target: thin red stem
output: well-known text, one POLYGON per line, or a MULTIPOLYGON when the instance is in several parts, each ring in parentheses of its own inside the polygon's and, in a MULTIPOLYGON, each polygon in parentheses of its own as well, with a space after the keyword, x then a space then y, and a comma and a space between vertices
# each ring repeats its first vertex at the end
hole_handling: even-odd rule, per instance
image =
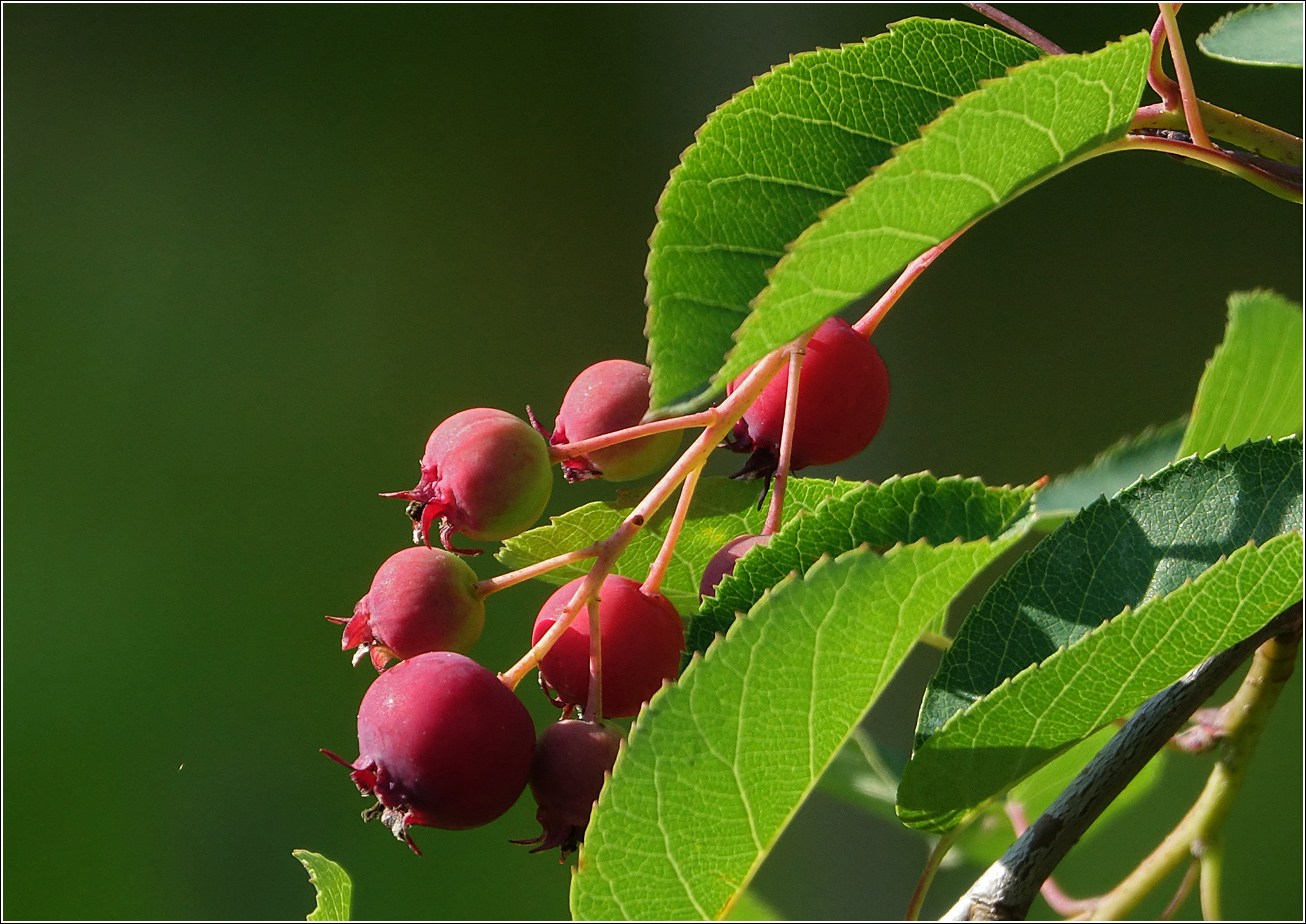
POLYGON ((778 530, 782 519, 785 496, 789 474, 796 423, 802 360, 813 332, 809 332, 796 342, 790 353, 786 396, 778 463, 772 489, 771 501, 761 535, 770 536, 778 530))
POLYGON ((599 544, 596 543, 581 549, 565 553, 520 569, 480 581, 475 586, 476 593, 485 596, 514 585, 540 576, 554 569, 586 559, 596 557, 599 553, 599 544))
POLYGON ((852 326, 863 338, 869 338, 899 298, 912 284, 919 275, 946 249, 972 225, 967 225, 944 241, 920 255, 908 264, 898 278, 867 313, 852 326))
POLYGON ((602 652, 600 610, 600 600, 591 598, 587 604, 589 624, 590 649, 589 656, 590 679, 585 714, 587 720, 593 722, 602 722, 602 652))
POLYGON ((702 426, 710 426, 716 419, 716 409, 709 409, 698 413, 639 424, 631 427, 583 440, 551 446, 549 450, 550 462, 555 463, 567 460, 601 449, 653 434, 702 426))
POLYGON ((999 24, 1028 41, 1048 54, 1057 55, 1063 55, 1068 53, 1053 42, 1023 23, 1011 16, 986 3, 966 3, 968 7, 999 24))
POLYGON ((1210 149, 1214 147, 1203 124, 1198 106, 1198 101, 1178 26, 1176 16, 1178 4, 1168 3, 1159 3, 1160 8, 1170 49, 1171 57, 1181 91, 1182 103, 1189 132, 1192 136, 1194 143, 1201 147, 1210 149))
POLYGON ((687 516, 702 469, 701 465, 689 473, 682 486, 677 506, 657 557, 651 566, 645 581, 641 587, 642 592, 650 595, 660 593, 660 587, 670 563, 677 542, 687 516))
POLYGON ((1161 111, 1170 111, 1180 109, 1182 105, 1182 95, 1179 85, 1164 72, 1163 63, 1163 53, 1166 43, 1165 15, 1159 15, 1151 31, 1152 53, 1147 76, 1149 85, 1162 98, 1161 111))
POLYGON ((1200 860, 1194 857, 1190 864, 1173 897, 1166 907, 1158 916, 1158 920, 1169 920, 1174 916, 1187 898, 1193 886, 1197 881, 1201 865, 1200 860))

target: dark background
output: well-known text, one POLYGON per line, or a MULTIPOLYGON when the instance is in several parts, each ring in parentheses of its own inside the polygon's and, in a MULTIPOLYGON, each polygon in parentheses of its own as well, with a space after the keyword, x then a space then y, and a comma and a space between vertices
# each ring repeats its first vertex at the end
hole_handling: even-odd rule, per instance
MULTIPOLYGON (((323 614, 347 614, 381 561, 409 538, 400 505, 375 494, 412 486, 425 436, 442 417, 476 404, 553 415, 571 377, 599 358, 643 358, 643 268, 656 199, 680 153, 711 109, 792 53, 859 40, 910 14, 977 19, 961 6, 4 6, 4 915, 16 918, 298 918, 312 908, 312 891, 289 851, 304 846, 341 861, 355 877, 359 917, 565 917, 568 868, 505 842, 537 831, 529 798, 492 826, 460 833, 418 829, 424 860, 357 816, 365 804, 319 746, 354 756, 354 714, 372 671, 351 668, 323 614)), ((893 375, 894 402, 881 437, 840 474, 871 479, 924 469, 1019 483, 1075 467, 1120 436, 1183 414, 1223 326, 1226 293, 1263 284, 1301 299, 1301 210, 1244 184, 1149 153, 1097 159, 1038 188, 971 231, 903 299, 876 337, 893 375)), ((756 882, 760 895, 794 917, 899 916, 925 853, 920 842, 818 795, 803 811, 756 882)), ((1301 911, 1300 687, 1282 703, 1229 825, 1226 909, 1234 917, 1297 917, 1301 911)), ((1102 890, 1134 865, 1193 800, 1206 765, 1188 760, 1149 809, 1074 855, 1064 880, 1073 891, 1102 890)), ((1192 54, 1205 99, 1300 133, 1302 72, 1237 67, 1192 54)), ((1019 15, 1072 52, 1151 26, 1155 6, 1020 7, 1019 15)), ((496 596, 477 658, 500 671, 525 650, 530 621, 549 588, 535 583, 496 596)), ((907 742, 920 670, 876 716, 887 739, 907 742)), ((607 486, 559 484, 549 512, 611 494, 607 486)), ((944 873, 935 887, 936 914, 975 876, 972 868, 944 873)), ((1227 8, 1191 4, 1180 18, 1190 40, 1227 8)), ((539 723, 552 708, 525 690, 539 723)))

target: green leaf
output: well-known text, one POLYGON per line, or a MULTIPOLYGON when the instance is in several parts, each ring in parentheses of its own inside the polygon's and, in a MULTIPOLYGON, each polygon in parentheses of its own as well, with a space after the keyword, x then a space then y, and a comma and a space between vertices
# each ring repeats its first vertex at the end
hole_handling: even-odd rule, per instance
POLYGON ((881 553, 898 543, 907 544, 923 539, 932 545, 997 537, 1011 529, 1028 511, 1032 488, 988 488, 977 479, 938 478, 926 473, 887 479, 883 484, 863 483, 826 498, 813 513, 790 518, 767 546, 754 547, 737 563, 733 574, 718 584, 715 597, 704 599, 700 613, 691 619, 687 632, 688 651, 705 651, 717 634, 726 631, 738 613, 747 611, 770 588, 791 572, 803 573, 823 554, 837 555, 865 544, 881 553))
POLYGON ((1021 558, 988 592, 963 625, 926 692, 917 731, 918 747, 954 714, 1031 664, 1036 664, 1124 610, 1175 589, 1250 541, 1259 543, 1302 526, 1302 442, 1298 439, 1249 443, 1199 459, 1185 459, 1111 499, 1095 502, 1021 558))
POLYGON ((1300 531, 1302 527, 1302 442, 1294 439, 1254 443, 1179 462, 1110 500, 1101 500, 1055 531, 996 582, 963 625, 926 692, 917 729, 917 749, 899 788, 899 813, 905 822, 939 831, 1108 722, 1123 715, 1215 651, 1252 632, 1300 594, 1300 531), (1184 602, 1200 590, 1204 595, 1186 613, 1184 602), (1288 552, 1273 538, 1293 533, 1288 552))
POLYGON ((1025 191, 1126 132, 1141 96, 1151 48, 1147 33, 1139 33, 1092 54, 1045 57, 1021 66, 962 98, 894 156, 800 236, 771 273, 770 281, 737 334, 737 345, 713 383, 718 389, 765 354, 788 342, 898 273, 908 262, 1025 191))
POLYGON ((1302 433, 1303 355, 1303 318, 1301 306, 1267 290, 1233 293, 1228 299, 1228 321, 1224 339, 1209 362, 1201 380, 1180 455, 1203 454, 1225 445, 1234 446, 1251 439, 1279 438, 1302 433))
POLYGON ((720 367, 752 299, 766 286, 766 272, 798 235, 889 156, 892 148, 917 137, 920 127, 984 80, 1038 55, 1037 49, 996 29, 957 22, 911 18, 862 43, 796 55, 713 112, 681 159, 661 197, 647 265, 649 360, 653 370, 653 408, 694 401, 720 367))
MULTIPOLYGON (((1030 823, 1043 813, 1105 744, 1112 738, 1117 729, 1108 726, 1070 749, 1012 787, 1006 798, 1020 805, 1030 823)), ((987 866, 998 860, 1016 838, 1016 833, 1004 809, 1005 799, 1002 804, 991 805, 979 819, 964 831, 953 848, 968 861, 979 866, 987 866)), ((1120 795, 1110 803, 1081 839, 1081 843, 1090 840, 1106 828, 1106 822, 1142 799, 1161 780, 1167 753, 1163 750, 1156 754, 1134 778, 1120 795)))
POLYGON ((316 889, 317 897, 317 907, 305 918, 310 921, 350 921, 352 894, 352 882, 348 874, 340 865, 320 854, 302 849, 297 849, 291 852, 309 873, 309 879, 316 889))
POLYGON ((1253 6, 1224 16, 1207 32, 1198 37, 1197 45, 1207 56, 1235 63, 1266 66, 1303 67, 1303 3, 1278 3, 1253 6))
POLYGON ((907 825, 938 831, 949 829, 982 804, 1106 724, 1123 717, 1209 657, 1248 636, 1302 596, 1303 542, 1299 531, 1256 545, 1251 542, 1178 589, 1125 612, 984 696, 950 720, 915 752, 899 786, 899 816, 907 825))
POLYGON ((1054 479, 1035 495, 1035 515, 1041 523, 1072 515, 1103 496, 1110 497, 1142 478, 1152 476, 1173 462, 1177 455, 1188 418, 1181 418, 1157 428, 1150 428, 1135 437, 1123 439, 1102 452, 1089 465, 1054 479))
POLYGON ((659 692, 637 719, 589 825, 572 891, 572 914, 581 919, 715 919, 725 914, 772 848, 786 824, 858 722, 882 692, 922 631, 935 624, 953 596, 980 570, 1013 542, 983 540, 932 547, 922 541, 881 554, 858 548, 835 559, 823 558, 804 576, 788 578, 771 591, 703 657, 696 657, 678 683, 659 692))
MULTIPOLYGON (((735 535, 760 533, 767 513, 758 505, 761 489, 757 483, 735 481, 724 477, 701 478, 661 589, 681 613, 691 613, 699 607, 698 590, 704 568, 715 552, 735 535)), ((495 557, 510 569, 517 569, 591 544, 611 535, 643 497, 643 493, 619 492, 615 501, 588 504, 551 519, 550 525, 531 530, 505 542, 495 557)), ((613 572, 643 581, 661 546, 675 505, 668 502, 640 531, 617 563, 613 572)), ((818 479, 791 479, 786 497, 785 521, 813 508, 830 495, 855 489, 861 483, 818 479)), ((560 586, 589 572, 589 561, 553 570, 540 579, 560 586)))

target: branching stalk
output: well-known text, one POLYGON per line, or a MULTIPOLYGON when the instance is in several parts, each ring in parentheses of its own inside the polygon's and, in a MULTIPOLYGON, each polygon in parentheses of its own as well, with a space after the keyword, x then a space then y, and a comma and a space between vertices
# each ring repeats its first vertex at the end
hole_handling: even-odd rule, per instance
POLYGON ((485 596, 542 575, 558 568, 589 558, 597 557, 600 549, 598 542, 584 548, 559 555, 520 569, 480 581, 475 586, 476 593, 485 596))
POLYGON ((598 550, 593 566, 558 619, 518 662, 499 677, 512 690, 533 669, 567 629, 590 599, 595 599, 603 581, 635 535, 693 470, 700 468, 706 459, 778 371, 784 361, 787 345, 773 351, 757 363, 739 387, 719 406, 702 413, 711 415, 710 423, 691 445, 645 496, 611 536, 595 544, 598 550))

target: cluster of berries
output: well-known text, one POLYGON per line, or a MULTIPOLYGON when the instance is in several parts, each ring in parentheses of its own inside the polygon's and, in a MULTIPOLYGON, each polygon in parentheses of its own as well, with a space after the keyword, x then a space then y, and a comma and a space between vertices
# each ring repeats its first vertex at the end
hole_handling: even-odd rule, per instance
MULTIPOLYGON (((325 751, 350 770, 355 785, 378 802, 363 817, 378 818, 416 851, 407 827, 415 824, 455 830, 484 825, 506 812, 530 784, 542 833, 526 844, 574 851, 622 741, 621 732, 602 719, 632 717, 663 684, 676 678, 685 642, 683 620, 666 597, 629 578, 609 574, 598 590, 602 662, 601 715, 592 714, 590 621, 576 617, 539 660, 540 684, 564 716, 537 737, 530 715, 509 684, 465 655, 482 633, 486 596, 506 582, 481 581, 460 556, 478 552, 454 546, 455 533, 477 541, 503 541, 531 527, 542 514, 552 492, 551 449, 635 427, 649 410, 649 369, 638 363, 612 359, 586 369, 567 391, 552 434, 505 412, 481 407, 456 414, 437 426, 425 446, 419 482, 412 490, 383 495, 407 500, 417 545, 392 555, 377 572, 367 593, 344 623, 342 648, 355 650, 354 664, 367 655, 379 674, 364 696, 358 715, 359 757, 352 763, 325 751)), ((819 327, 808 345, 799 390, 799 421, 793 448, 794 467, 840 461, 864 449, 880 426, 887 403, 889 380, 877 352, 845 322, 834 319, 819 327)), ((583 454, 556 451, 567 480, 641 478, 666 465, 681 444, 680 430, 644 435, 583 454)), ((729 448, 752 454, 743 476, 770 475, 778 458, 787 383, 781 374, 762 392, 726 441, 729 448)), ((534 645, 575 605, 582 578, 554 592, 538 614, 531 640, 534 645)), ((705 595, 758 537, 740 537, 717 554, 704 577, 705 595)))

